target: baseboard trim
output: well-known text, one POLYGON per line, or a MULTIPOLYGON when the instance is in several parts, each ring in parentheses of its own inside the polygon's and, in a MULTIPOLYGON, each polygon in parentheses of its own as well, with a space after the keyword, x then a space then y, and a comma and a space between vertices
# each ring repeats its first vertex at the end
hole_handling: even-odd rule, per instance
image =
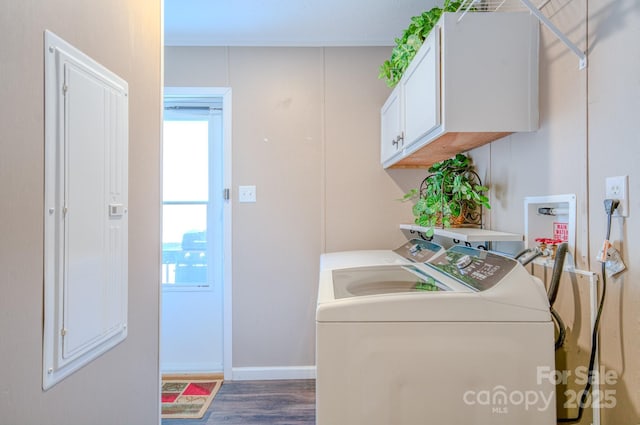
POLYGON ((161 374, 171 375, 172 374, 209 374, 222 373, 222 364, 218 363, 166 363, 161 365, 161 374))
POLYGON ((245 380, 276 380, 299 379, 316 379, 316 366, 296 366, 294 367, 234 367, 232 370, 232 380, 236 380, 240 381, 245 380))
POLYGON ((224 379, 223 373, 188 373, 168 374, 162 373, 162 380, 220 380, 224 379))

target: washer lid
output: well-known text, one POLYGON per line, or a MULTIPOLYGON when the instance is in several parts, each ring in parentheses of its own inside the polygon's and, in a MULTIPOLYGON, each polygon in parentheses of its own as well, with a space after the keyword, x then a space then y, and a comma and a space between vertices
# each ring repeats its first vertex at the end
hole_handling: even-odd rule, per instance
POLYGON ((365 296, 400 293, 417 293, 447 291, 451 291, 451 288, 414 265, 406 265, 398 267, 389 266, 383 267, 364 267, 333 270, 332 274, 334 298, 338 299, 365 296))
POLYGON ((408 260, 391 250, 359 250, 357 251, 347 251, 326 253, 321 255, 320 260, 320 271, 366 266, 382 265, 405 264, 411 263, 408 260))

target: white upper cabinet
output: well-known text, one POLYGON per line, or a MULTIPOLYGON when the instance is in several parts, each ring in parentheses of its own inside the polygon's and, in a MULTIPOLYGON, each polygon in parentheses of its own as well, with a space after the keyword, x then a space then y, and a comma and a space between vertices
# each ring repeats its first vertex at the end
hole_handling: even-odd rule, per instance
POLYGON ((440 105, 440 69, 439 31, 434 31, 431 37, 428 37, 406 71, 399 85, 404 96, 404 116, 403 126, 408 147, 436 128, 441 124, 440 105))
POLYGON ((400 87, 396 87, 392 92, 382 108, 381 117, 381 156, 383 163, 401 152, 404 146, 403 139, 404 137, 401 120, 402 116, 400 94, 400 87))
POLYGON ((513 132, 534 131, 538 128, 538 69, 539 21, 528 12, 476 13, 468 13, 459 23, 459 13, 445 13, 424 43, 382 109, 382 152, 381 161, 384 167, 424 167, 505 136, 513 132), (395 122, 395 114, 399 114, 399 128, 390 129, 389 122, 395 122), (398 135, 403 139, 400 146, 393 143, 398 135))

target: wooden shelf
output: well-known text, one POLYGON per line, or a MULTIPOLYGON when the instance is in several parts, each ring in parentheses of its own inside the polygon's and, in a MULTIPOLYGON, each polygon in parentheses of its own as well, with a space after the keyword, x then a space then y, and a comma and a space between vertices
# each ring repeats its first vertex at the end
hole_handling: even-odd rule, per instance
MULTIPOLYGON (((524 240, 523 235, 477 228, 466 228, 435 228, 434 233, 435 235, 458 240, 464 242, 521 242, 524 240)), ((412 224, 400 224, 400 228, 403 230, 412 230, 418 232, 425 233, 428 229, 428 228, 412 224)))

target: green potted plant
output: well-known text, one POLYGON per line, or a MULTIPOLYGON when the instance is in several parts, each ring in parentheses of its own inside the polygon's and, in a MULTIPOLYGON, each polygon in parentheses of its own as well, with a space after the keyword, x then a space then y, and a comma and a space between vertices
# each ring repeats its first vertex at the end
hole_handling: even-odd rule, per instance
POLYGON ((429 174, 423 181, 419 189, 412 189, 403 196, 402 200, 417 200, 413 208, 415 223, 420 226, 428 228, 426 235, 429 237, 433 235, 435 226, 446 228, 456 225, 471 224, 480 225, 482 217, 482 207, 490 209, 489 199, 485 194, 489 189, 481 184, 480 178, 475 172, 470 158, 463 154, 458 154, 454 157, 434 164, 428 169, 429 174))
POLYGON ((443 12, 454 12, 458 10, 461 4, 461 0, 445 0, 442 8, 436 6, 420 15, 412 17, 410 25, 404 31, 401 37, 395 39, 396 46, 393 49, 390 59, 386 60, 380 67, 379 79, 384 79, 389 87, 393 87, 398 83, 411 61, 414 57, 426 38, 441 16, 443 12))

